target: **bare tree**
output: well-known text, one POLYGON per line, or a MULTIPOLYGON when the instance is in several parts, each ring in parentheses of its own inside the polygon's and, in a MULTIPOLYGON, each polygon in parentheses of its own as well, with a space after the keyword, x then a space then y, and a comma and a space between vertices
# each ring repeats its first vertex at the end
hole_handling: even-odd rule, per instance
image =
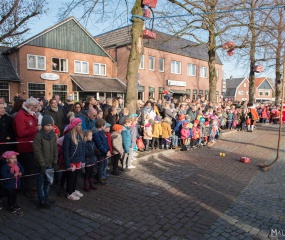
POLYGON ((43 14, 45 10, 46 0, 4 0, 0 2, 0 44, 12 44, 15 39, 18 38, 28 31, 27 23, 28 23, 30 19, 34 18, 36 16, 43 14))

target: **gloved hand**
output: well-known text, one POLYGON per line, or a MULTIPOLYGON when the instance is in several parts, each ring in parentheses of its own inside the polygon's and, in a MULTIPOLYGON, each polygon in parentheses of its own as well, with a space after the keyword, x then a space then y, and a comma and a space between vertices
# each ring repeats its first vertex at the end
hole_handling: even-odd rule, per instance
POLYGON ((46 167, 45 166, 41 166, 40 169, 40 174, 45 174, 46 172, 46 167))
POLYGON ((58 164, 54 164, 54 166, 53 167, 55 172, 57 172, 59 169, 59 165, 58 164))

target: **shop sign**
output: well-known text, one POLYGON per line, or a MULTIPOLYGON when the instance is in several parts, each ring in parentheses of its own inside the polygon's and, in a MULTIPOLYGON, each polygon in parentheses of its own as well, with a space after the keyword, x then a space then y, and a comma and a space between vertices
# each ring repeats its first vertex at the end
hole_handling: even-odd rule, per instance
POLYGON ((167 84, 169 85, 167 86, 178 86, 185 87, 186 86, 186 82, 182 81, 178 81, 168 80, 167 84))
POLYGON ((46 80, 55 81, 59 79, 60 78, 58 74, 52 73, 42 73, 41 76, 42 79, 46 80))

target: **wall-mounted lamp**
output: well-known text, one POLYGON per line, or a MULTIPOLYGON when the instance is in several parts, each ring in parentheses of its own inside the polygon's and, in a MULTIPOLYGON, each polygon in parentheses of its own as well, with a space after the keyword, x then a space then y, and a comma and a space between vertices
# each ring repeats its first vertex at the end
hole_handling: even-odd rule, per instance
POLYGON ((24 94, 27 92, 23 91, 23 95, 24 94))

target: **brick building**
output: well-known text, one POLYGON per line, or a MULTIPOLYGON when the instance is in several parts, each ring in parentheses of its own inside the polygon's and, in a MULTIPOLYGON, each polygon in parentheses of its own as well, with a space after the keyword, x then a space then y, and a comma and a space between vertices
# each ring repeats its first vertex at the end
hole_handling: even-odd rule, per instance
MULTIPOLYGON (((92 95, 98 98, 101 96, 106 97, 110 97, 124 94, 126 90, 125 84, 117 78, 117 67, 115 61, 94 39, 80 24, 75 18, 71 17, 25 41, 17 46, 8 49, 1 54, 0 60, 9 60, 11 65, 0 66, 0 72, 12 65, 15 71, 14 75, 19 77, 11 80, 6 79, 4 83, 8 83, 10 99, 17 92, 21 93, 23 98, 27 98, 31 96, 41 98, 45 96, 49 99, 55 94, 59 94, 63 100, 68 98, 76 100, 85 100, 87 96, 92 95)), ((1 76, 0 81, 2 82, 1 76)))
POLYGON ((261 77, 259 78, 255 78, 255 98, 257 102, 266 101, 273 101, 275 100, 274 95, 275 90, 273 86, 271 84, 269 80, 265 77, 261 77))
MULTIPOLYGON (((144 47, 144 52, 142 56, 138 74, 138 98, 144 100, 151 98, 157 99, 162 97, 162 92, 164 89, 174 91, 174 97, 178 97, 185 94, 190 95, 190 99, 195 99, 199 96, 205 96, 208 98, 209 87, 208 68, 208 51, 206 46, 188 47, 196 43, 181 38, 172 36, 158 31, 154 31, 157 37, 150 40, 144 39, 143 43, 144 47)), ((127 64, 130 52, 131 40, 131 26, 127 26, 94 37, 116 61, 118 69, 118 78, 126 83, 127 64)), ((216 58, 216 72, 218 77, 217 86, 217 101, 220 98, 222 89, 222 63, 218 55, 216 58)))

